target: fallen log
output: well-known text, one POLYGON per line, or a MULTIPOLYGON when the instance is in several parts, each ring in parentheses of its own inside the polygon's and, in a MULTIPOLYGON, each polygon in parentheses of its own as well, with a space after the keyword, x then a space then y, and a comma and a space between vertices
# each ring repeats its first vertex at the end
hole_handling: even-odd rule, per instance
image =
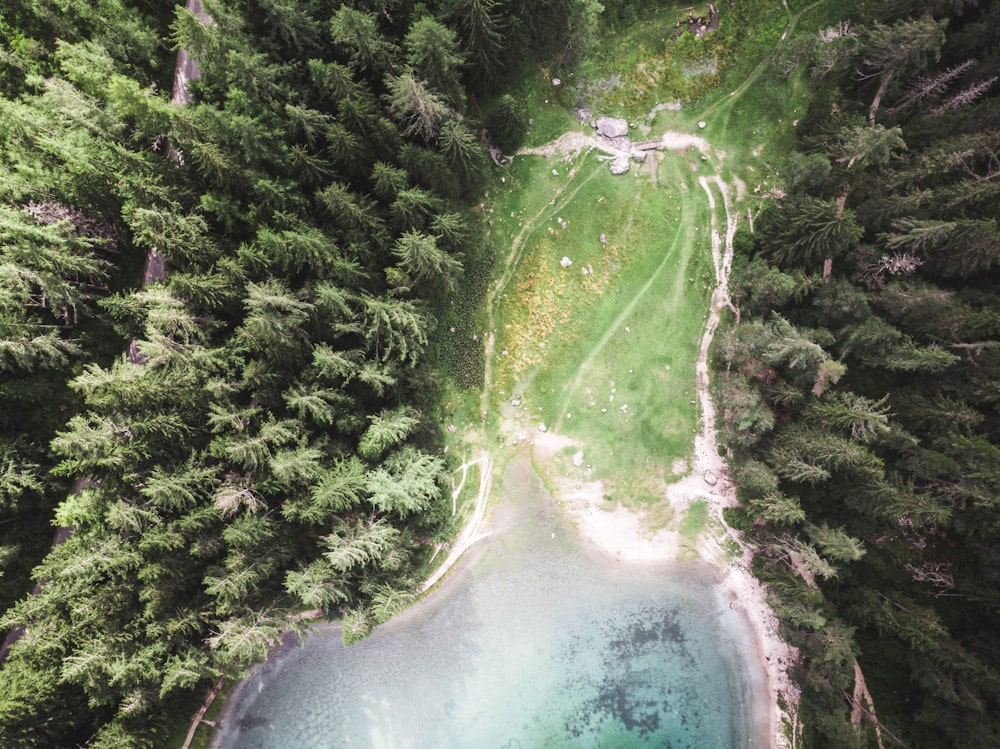
MULTIPOLYGON (((225 683, 226 679, 223 675, 218 680, 206 698, 191 724, 181 749, 189 749, 195 735, 198 727, 203 721, 204 716, 218 695, 225 683)), ((214 727, 214 722, 205 721, 210 725, 214 727)))

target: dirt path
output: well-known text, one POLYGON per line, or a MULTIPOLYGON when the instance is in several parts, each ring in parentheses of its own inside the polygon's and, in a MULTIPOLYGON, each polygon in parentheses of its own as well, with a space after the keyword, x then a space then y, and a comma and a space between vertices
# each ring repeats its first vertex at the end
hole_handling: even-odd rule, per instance
MULTIPOLYGON (((712 223, 711 227, 713 260, 716 272, 716 285, 696 365, 696 387, 701 413, 701 431, 695 441, 693 481, 683 481, 669 487, 668 497, 672 503, 684 506, 698 499, 706 499, 710 516, 724 529, 722 538, 700 537, 698 548, 702 558, 718 561, 723 553, 722 541, 732 540, 742 552, 738 558, 726 564, 723 586, 744 611, 756 635, 759 661, 767 674, 772 706, 770 719, 772 742, 775 747, 788 746, 783 728, 786 723, 793 723, 797 692, 791 684, 788 671, 797 654, 779 637, 779 623, 768 603, 765 589, 750 572, 753 550, 744 544, 739 534, 724 523, 724 508, 736 505, 735 485, 729 480, 728 467, 719 453, 715 426, 716 414, 709 388, 709 351, 723 308, 731 306, 728 286, 733 257, 733 240, 738 224, 738 214, 734 207, 730 188, 718 173, 713 177, 699 179, 711 209, 712 223), (719 192, 725 217, 725 234, 721 236, 717 223, 719 215, 713 189, 719 192), (704 484, 712 484, 708 490, 698 484, 698 478, 704 484)), ((733 180, 739 197, 745 192, 741 181, 733 180)))
POLYGON ((493 460, 488 451, 482 450, 477 458, 464 464, 459 468, 463 473, 461 482, 452 490, 453 512, 457 509, 456 505, 457 499, 464 487, 468 467, 479 464, 480 482, 472 515, 453 544, 445 560, 421 586, 421 593, 428 591, 449 571, 468 548, 486 536, 480 530, 492 488, 493 460))

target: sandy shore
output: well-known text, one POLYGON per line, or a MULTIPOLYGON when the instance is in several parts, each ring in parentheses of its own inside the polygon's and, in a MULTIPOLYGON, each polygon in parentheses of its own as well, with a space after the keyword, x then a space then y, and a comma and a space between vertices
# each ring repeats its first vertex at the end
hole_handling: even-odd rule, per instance
MULTIPOLYGON (((794 720, 781 706, 794 710, 797 691, 788 676, 787 669, 797 655, 779 636, 777 619, 767 603, 765 590, 749 571, 750 552, 741 541, 737 532, 727 527, 722 517, 722 508, 735 503, 734 486, 728 481, 725 463, 715 452, 708 450, 704 433, 697 438, 693 464, 685 477, 666 488, 666 497, 680 518, 685 509, 696 500, 708 500, 712 516, 725 531, 717 537, 705 532, 697 545, 698 555, 719 570, 721 589, 733 608, 742 613, 755 641, 755 659, 768 684, 768 697, 756 710, 767 715, 768 744, 775 749, 786 749, 789 745, 784 732, 784 725, 794 720), (735 558, 722 547, 727 539, 735 540, 744 553, 735 558)), ((558 502, 583 537, 603 552, 629 563, 649 563, 677 559, 681 549, 681 535, 674 529, 649 530, 645 517, 618 504, 611 505, 604 497, 607 492, 603 480, 584 481, 548 475, 558 502)), ((583 447, 579 443, 551 432, 536 434, 532 440, 535 461, 543 465, 548 464, 566 447, 583 447)))

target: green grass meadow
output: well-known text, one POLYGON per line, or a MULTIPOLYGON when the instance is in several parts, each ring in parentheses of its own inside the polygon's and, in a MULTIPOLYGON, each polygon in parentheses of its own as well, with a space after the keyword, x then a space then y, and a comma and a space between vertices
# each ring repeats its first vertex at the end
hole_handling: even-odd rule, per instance
MULTIPOLYGON (((476 433, 454 435, 454 447, 473 441, 497 447, 500 458, 517 436, 530 438, 540 424, 585 446, 590 475, 607 481, 611 499, 652 508, 661 498, 664 485, 677 478, 673 468, 690 457, 699 417, 695 388, 695 364, 715 282, 711 251, 712 210, 699 177, 719 176, 729 187, 742 226, 762 209, 769 191, 781 187, 778 172, 796 123, 808 107, 805 64, 788 74, 769 62, 786 30, 802 33, 831 15, 825 3, 789 8, 778 1, 751 0, 723 10, 719 29, 702 39, 669 40, 676 22, 687 17, 687 6, 667 3, 631 27, 606 30, 587 60, 554 87, 541 71, 530 71, 521 89, 533 120, 527 146, 542 146, 566 132, 592 133, 588 125, 577 121, 574 109, 585 105, 597 114, 624 115, 645 131, 633 130, 634 141, 670 130, 706 138, 710 149, 655 153, 620 177, 609 173, 607 157, 592 149, 571 157, 520 156, 498 173, 481 207, 496 263, 483 306, 474 317, 479 336, 494 335, 487 390, 475 398, 450 394, 444 418, 459 421, 476 433), (680 109, 653 109, 669 101, 685 103, 680 109)), ((726 230, 721 194, 713 186, 717 231, 726 230)))
POLYGON ((615 499, 651 501, 674 460, 688 457, 697 420, 694 386, 694 366, 712 284, 708 209, 696 177, 702 161, 694 154, 668 153, 621 176, 612 175, 596 151, 579 155, 571 164, 540 157, 521 158, 497 197, 494 210, 494 241, 506 241, 517 268, 502 283, 497 302, 495 359, 491 406, 515 397, 521 401, 520 412, 531 428, 540 422, 590 446, 591 466, 615 488, 615 499), (564 256, 573 264, 562 267, 564 256))

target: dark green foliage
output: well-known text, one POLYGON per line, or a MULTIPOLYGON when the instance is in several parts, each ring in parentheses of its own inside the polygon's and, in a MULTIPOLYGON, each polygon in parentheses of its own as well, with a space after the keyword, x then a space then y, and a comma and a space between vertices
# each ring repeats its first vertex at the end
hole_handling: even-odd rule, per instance
POLYGON ((800 268, 817 271, 825 258, 837 258, 854 248, 861 238, 863 230, 856 222, 851 212, 840 212, 836 203, 807 196, 796 196, 771 207, 761 220, 761 251, 768 260, 781 267, 800 268))
POLYGON ((23 633, 0 664, 0 743, 4 746, 156 746, 190 693, 223 675, 238 676, 262 657, 304 607, 344 616, 348 641, 401 609, 412 592, 420 539, 440 533, 452 508, 442 500, 447 473, 435 431, 424 424, 424 407, 436 397, 437 314, 480 294, 489 268, 466 268, 464 258, 490 260, 466 208, 486 181, 487 151, 465 115, 468 80, 505 73, 521 62, 501 33, 520 25, 511 7, 485 3, 416 12, 367 4, 286 3, 267 0, 205 3, 211 25, 180 7, 156 12, 109 0, 87 5, 16 2, 0 11, 0 288, 0 566, 0 630, 23 633), (167 95, 177 47, 197 57, 202 77, 189 82, 190 104, 170 103, 167 95), (152 247, 167 276, 141 281, 142 265, 152 247), (53 521, 71 533, 51 551, 53 521), (91 477, 70 495, 69 481, 91 477), (467 65, 475 44, 486 53, 467 65))
POLYGON ((516 151, 524 141, 528 131, 528 115, 523 103, 510 94, 503 94, 497 101, 487 124, 492 141, 505 152, 512 153, 516 151))
POLYGON ((800 127, 801 149, 785 167, 789 196, 766 209, 754 238, 738 244, 731 289, 742 320, 714 342, 721 439, 730 452, 747 522, 759 543, 758 573, 768 583, 787 638, 802 651, 796 678, 803 691, 799 714, 806 746, 874 746, 874 733, 863 719, 860 732, 850 722, 856 658, 871 688, 884 742, 927 749, 996 745, 1000 731, 1000 646, 990 624, 1000 604, 1000 563, 994 531, 1000 527, 1000 422, 997 417, 998 340, 996 190, 996 149, 995 34, 980 21, 992 12, 973 3, 938 3, 932 18, 919 3, 878 4, 879 19, 825 43, 814 56, 822 88, 800 127))

